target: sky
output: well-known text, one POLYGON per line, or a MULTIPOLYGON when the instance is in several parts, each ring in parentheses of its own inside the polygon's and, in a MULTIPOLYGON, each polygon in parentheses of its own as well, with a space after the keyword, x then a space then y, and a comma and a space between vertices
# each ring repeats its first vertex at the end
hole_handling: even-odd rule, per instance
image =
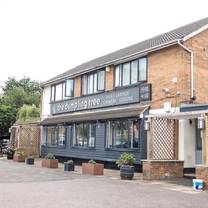
POLYGON ((208 16, 208 0, 116 0, 0 0, 0 87, 10 77, 14 77, 18 79, 25 77, 29 77, 34 80, 45 81, 82 63, 114 51, 152 37, 159 34, 200 19, 204 18, 208 16))

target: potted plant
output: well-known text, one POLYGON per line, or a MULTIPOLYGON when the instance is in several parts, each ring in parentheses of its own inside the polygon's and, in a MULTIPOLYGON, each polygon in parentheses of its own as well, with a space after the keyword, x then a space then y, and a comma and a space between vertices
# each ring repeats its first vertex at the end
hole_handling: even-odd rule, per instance
POLYGON ((121 179, 125 179, 132 180, 134 176, 134 164, 136 161, 136 160, 133 154, 127 153, 123 153, 123 155, 122 153, 120 157, 116 162, 116 163, 120 169, 120 175, 121 179))
POLYGON ((34 157, 35 156, 31 155, 27 157, 25 161, 26 163, 26 164, 30 165, 34 165, 34 157))
POLYGON ((73 160, 69 160, 66 162, 64 162, 64 171, 74 171, 74 164, 73 160))
POLYGON ((6 151, 8 161, 9 160, 13 160, 13 158, 15 151, 12 147, 8 147, 6 151))
POLYGON ((95 163, 97 162, 93 160, 89 160, 88 163, 82 163, 82 174, 98 175, 103 175, 104 173, 104 166, 103 164, 95 163))
POLYGON ((14 155, 13 160, 17 162, 25 162, 25 153, 23 149, 19 148, 20 149, 16 149, 14 155))
POLYGON ((58 161, 53 154, 49 153, 49 155, 48 153, 42 161, 42 167, 53 168, 58 168, 58 161))

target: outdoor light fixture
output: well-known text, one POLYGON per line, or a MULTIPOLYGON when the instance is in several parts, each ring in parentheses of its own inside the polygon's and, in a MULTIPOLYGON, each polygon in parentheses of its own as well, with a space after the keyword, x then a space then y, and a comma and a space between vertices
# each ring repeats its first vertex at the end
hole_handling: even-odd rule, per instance
POLYGON ((198 126, 197 124, 198 128, 199 129, 204 129, 205 127, 205 122, 204 117, 199 117, 198 120, 198 126))
POLYGON ((106 72, 110 72, 111 68, 112 67, 108 66, 106 68, 106 72))
POLYGON ((149 120, 145 120, 144 125, 144 130, 149 131, 150 129, 150 121, 149 120))

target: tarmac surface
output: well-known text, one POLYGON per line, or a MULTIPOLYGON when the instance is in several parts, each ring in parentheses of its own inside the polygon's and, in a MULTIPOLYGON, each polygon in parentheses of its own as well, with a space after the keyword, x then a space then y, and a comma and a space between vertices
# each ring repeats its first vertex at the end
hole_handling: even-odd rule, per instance
POLYGON ((0 185, 1 189, 0 200, 0 208, 74 208, 135 208, 133 207, 144 208, 189 208, 208 208, 208 192, 206 191, 198 192, 193 190, 190 179, 173 180, 165 181, 147 181, 141 180, 141 174, 136 174, 135 180, 131 181, 119 180, 119 171, 111 170, 105 170, 105 176, 94 176, 82 175, 80 166, 76 166, 75 172, 63 172, 63 164, 59 164, 59 169, 52 169, 42 168, 40 164, 40 160, 36 161, 35 166, 30 166, 23 163, 18 163, 1 158, 0 161, 0 185))

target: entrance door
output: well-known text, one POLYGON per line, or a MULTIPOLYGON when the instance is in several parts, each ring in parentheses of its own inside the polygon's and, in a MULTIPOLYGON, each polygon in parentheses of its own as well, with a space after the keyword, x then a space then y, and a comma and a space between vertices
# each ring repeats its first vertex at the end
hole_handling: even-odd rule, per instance
POLYGON ((197 119, 196 121, 196 164, 202 164, 202 140, 201 133, 200 129, 197 128, 197 119))

